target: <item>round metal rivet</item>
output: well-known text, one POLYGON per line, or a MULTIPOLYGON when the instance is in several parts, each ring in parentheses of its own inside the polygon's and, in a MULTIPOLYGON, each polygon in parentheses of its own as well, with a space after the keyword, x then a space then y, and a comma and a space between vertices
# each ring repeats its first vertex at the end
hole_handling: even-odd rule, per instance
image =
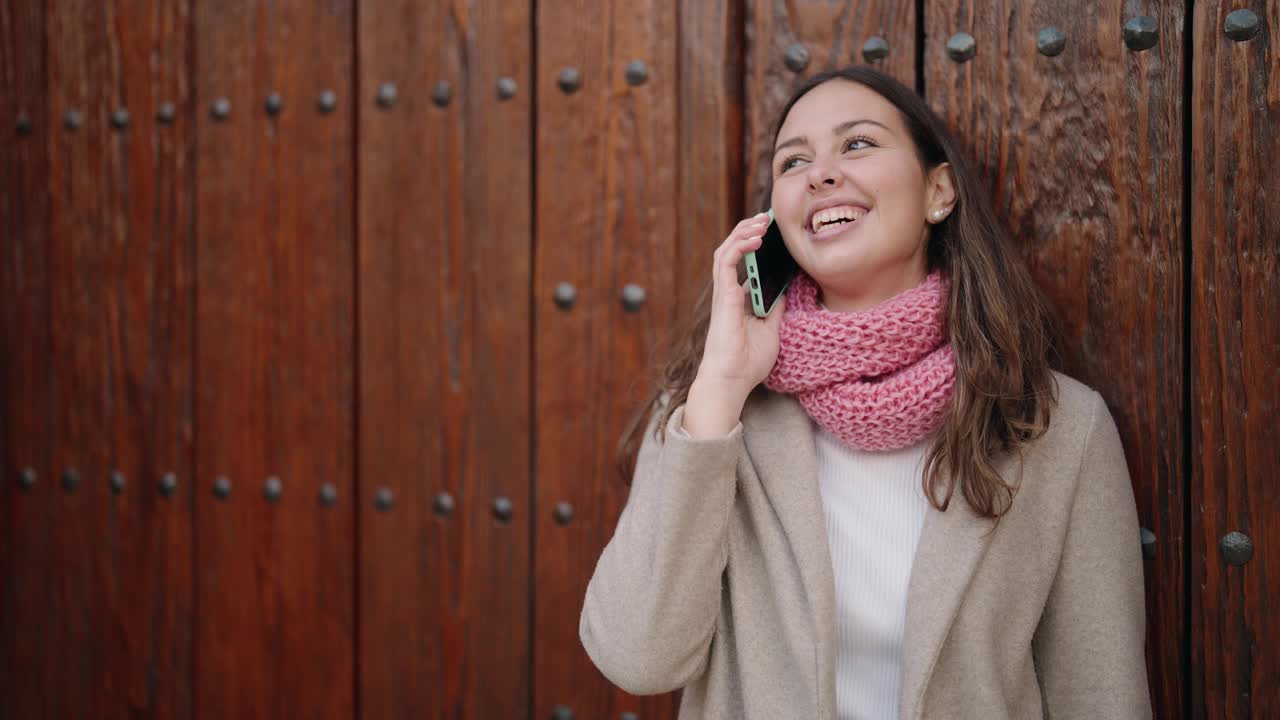
POLYGON ((580 89, 582 81, 581 73, 575 67, 566 67, 560 73, 558 79, 558 84, 561 90, 566 94, 571 94, 580 89))
POLYGON ((231 481, 225 476, 217 476, 214 481, 213 490, 215 497, 222 500, 226 500, 231 493, 232 487, 231 481))
POLYGON ((129 114, 126 108, 121 107, 113 111, 110 117, 110 121, 113 128, 119 130, 127 128, 129 121, 129 114))
POLYGON ((557 524, 564 526, 568 524, 573 519, 574 513, 571 503, 561 501, 557 503, 553 512, 553 516, 557 524))
POLYGON ((1152 47, 1157 43, 1158 37, 1156 20, 1149 16, 1137 16, 1127 21, 1123 28, 1123 36, 1126 46, 1133 51, 1143 51, 1152 47))
POLYGON ((946 43, 946 51, 948 56, 954 61, 958 63, 963 63, 973 58, 976 54, 976 41, 974 37, 967 33, 961 32, 953 35, 946 43))
POLYGON ((20 114, 17 119, 16 124, 16 130, 19 135, 23 136, 27 136, 31 134, 33 129, 33 123, 29 116, 25 114, 20 114))
POLYGON ((635 713, 629 712, 625 712, 620 715, 619 720, 639 720, 639 716, 635 713))
POLYGON ((513 512, 513 504, 510 499, 503 497, 498 497, 493 501, 492 510, 496 519, 505 524, 511 520, 513 512))
POLYGON ((264 484, 263 495, 268 502, 275 503, 281 498, 283 488, 282 483, 277 476, 272 476, 267 478, 264 484))
POLYGON ((327 114, 332 112, 336 108, 337 102, 336 92, 325 89, 319 96, 317 101, 318 109, 323 113, 327 114))
POLYGON ((634 284, 628 284, 623 289, 621 295, 622 303, 625 310, 629 312, 638 312, 643 305, 646 298, 646 294, 644 289, 638 285, 634 284))
POLYGON ((440 492, 434 497, 433 507, 436 514, 442 517, 448 517, 452 512, 454 508, 454 499, 448 492, 440 492))
POLYGON ((376 96, 376 100, 379 106, 384 109, 389 109, 396 103, 398 96, 398 91, 396 85, 390 82, 385 82, 380 86, 376 96))
POLYGON ((644 84, 648 78, 648 69, 646 63, 640 60, 634 60, 627 65, 624 73, 627 83, 633 86, 638 86, 644 84))
POLYGON ((810 54, 806 47, 801 43, 796 43, 787 48, 784 54, 784 64, 792 71, 798 73, 803 72, 807 67, 810 61, 810 54))
POLYGON ((18 478, 18 482, 21 488, 25 490, 29 490, 33 488, 36 483, 37 475, 34 469, 30 467, 24 467, 20 472, 18 478))
POLYGON ((884 38, 877 36, 873 36, 866 41, 863 46, 862 51, 863 58, 868 62, 877 62, 886 58, 889 53, 889 46, 887 42, 884 38))
POLYGON ((117 470, 110 473, 108 480, 109 487, 113 494, 119 495, 125 490, 126 484, 126 480, 125 476, 122 472, 117 470))
POLYGON ((1157 539, 1154 532, 1144 527, 1140 529, 1140 538, 1143 555, 1148 558, 1153 558, 1156 554, 1156 545, 1157 539))
POLYGON ((1038 52, 1043 55, 1049 57, 1054 57, 1062 53, 1065 48, 1066 40, 1066 36, 1064 32, 1055 27, 1046 27, 1039 31, 1036 44, 1038 52))
POLYGON ((81 113, 77 110, 72 109, 64 112, 63 123, 65 128, 72 131, 78 130, 83 125, 83 118, 81 113))
POLYGON ((378 489, 375 494, 375 507, 379 510, 384 512, 390 510, 394 503, 394 495, 390 489, 384 487, 378 489))
POLYGON ((500 100, 508 100, 514 97, 517 91, 517 83, 512 77, 502 77, 497 82, 497 93, 500 100))
POLYGON ((76 490, 80 483, 80 476, 78 471, 74 469, 68 469, 62 473, 62 487, 68 492, 76 490))
POLYGON ((157 111, 157 121, 163 124, 171 124, 174 120, 176 116, 176 106, 171 102, 166 101, 161 104, 157 111))
POLYGON ((283 109, 283 99, 280 93, 276 92, 272 92, 267 97, 264 104, 265 110, 270 116, 277 116, 283 109))
POLYGON ((177 488, 178 482, 176 475, 171 472, 162 476, 159 487, 160 492, 163 497, 171 497, 175 492, 177 488))
POLYGON ((1252 557, 1254 549, 1251 539, 1242 532, 1232 531, 1224 536, 1219 543, 1220 550, 1225 560, 1231 565, 1242 566, 1252 557))
POLYGON ((551 716, 552 720, 574 720, 574 714, 572 710, 566 706, 562 705, 556 705, 553 710, 551 716))
POLYGON ((432 92, 432 98, 434 103, 439 107, 444 107, 448 105, 452 96, 452 91, 450 83, 443 81, 436 84, 432 92))
POLYGON ((231 104, 228 98, 218 98, 211 105, 211 113, 214 118, 218 120, 225 120, 229 115, 231 111, 231 104))
POLYGON ((554 300, 556 304, 560 309, 565 310, 571 309, 574 305, 576 301, 576 290, 573 285, 567 282, 561 282, 556 287, 554 293, 554 300))
POLYGON ((319 493, 319 500, 322 506, 327 507, 332 507, 337 503, 338 497, 338 491, 336 487, 333 483, 324 483, 321 487, 319 493))
POLYGON ((1261 25, 1259 18, 1252 10, 1246 9, 1234 10, 1226 16, 1224 24, 1224 32, 1231 39, 1238 42, 1246 41, 1254 37, 1260 29, 1261 25))

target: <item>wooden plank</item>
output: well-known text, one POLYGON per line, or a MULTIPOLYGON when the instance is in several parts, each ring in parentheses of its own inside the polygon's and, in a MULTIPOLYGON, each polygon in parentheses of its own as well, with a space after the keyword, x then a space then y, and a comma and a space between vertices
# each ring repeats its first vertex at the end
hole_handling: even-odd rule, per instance
POLYGON ((16 718, 53 717, 56 679, 47 672, 58 650, 47 645, 58 569, 53 554, 59 493, 51 472, 52 449, 51 374, 49 359, 48 153, 51 133, 45 71, 43 6, 20 0, 8 0, 0 5, 0 100, 4 126, 0 136, 0 290, 0 440, 0 459, 3 469, 0 493, 0 707, 16 718), (35 485, 24 491, 19 474, 28 467, 35 475, 35 485), (25 118, 27 131, 17 128, 25 118))
POLYGON ((746 0, 747 14, 745 153, 747 178, 744 190, 746 205, 743 217, 769 208, 767 193, 777 117, 791 93, 804 79, 823 70, 855 64, 873 64, 912 88, 916 83, 917 31, 916 4, 885 0, 746 0), (878 60, 868 60, 862 49, 874 37, 886 41, 889 54, 878 60), (794 70, 785 60, 789 49, 803 47, 808 59, 802 71, 794 70))
POLYGON ((531 3, 484 0, 453 6, 409 0, 363 5, 360 14, 359 264, 360 282, 360 709, 362 718, 443 717, 528 718, 530 682, 530 449, 531 139, 531 3), (514 510, 510 523, 500 523, 490 511, 499 496, 510 500, 514 510), (397 101, 387 109, 376 102, 385 82, 397 87, 397 101), (384 512, 375 507, 377 492, 393 492, 395 506, 384 512), (449 83, 449 100, 444 106, 432 101, 439 83, 449 83), (453 502, 448 514, 434 509, 441 492, 453 502), (499 82, 514 81, 514 95, 500 96, 499 82))
POLYGON ((299 0, 268 3, 238 0, 197 5, 195 111, 197 130, 196 461, 198 664, 195 697, 202 716, 246 718, 349 718, 355 713, 354 428, 354 268, 353 69, 354 15, 351 1, 316 3, 299 0), (231 495, 221 501, 210 491, 220 475, 231 483, 231 495), (283 492, 274 504, 267 499, 267 478, 278 478, 283 492), (278 116, 265 112, 266 98, 277 91, 283 103, 278 116), (337 107, 327 114, 318 105, 325 90, 332 91, 337 107), (326 507, 319 494, 326 484, 336 491, 336 504, 326 507), (219 121, 210 110, 222 98, 229 104, 227 117, 219 121))
POLYGON ((534 323, 535 333, 535 596, 535 678, 533 718, 549 717, 556 706, 565 706, 580 718, 616 717, 622 712, 636 712, 645 719, 674 716, 674 695, 635 699, 614 688, 595 670, 578 640, 578 622, 587 581, 625 503, 626 487, 615 470, 614 454, 623 426, 641 401, 649 374, 649 349, 672 322, 677 227, 676 98, 681 86, 676 71, 677 5, 654 0, 537 4, 537 137, 534 323), (626 284, 640 285, 646 297, 638 313, 625 311, 619 298, 626 284), (576 303, 569 311, 558 308, 553 295, 561 282, 576 288, 576 303), (624 70, 633 60, 645 63, 648 79, 641 85, 629 85, 624 70), (566 68, 578 69, 582 85, 570 94, 560 88, 559 77, 566 68), (573 520, 562 526, 552 519, 557 504, 563 501, 574 508, 573 520))
POLYGON ((1158 44, 1140 53, 1126 48, 1121 29, 1129 16, 1125 2, 1109 0, 1087 10, 1067 0, 1038 3, 1029 11, 1013 0, 982 4, 964 0, 929 0, 926 4, 925 86, 931 104, 956 132, 988 184, 998 210, 1064 322, 1067 372, 1102 392, 1120 428, 1135 488, 1141 524, 1156 533, 1155 557, 1147 561, 1148 665, 1156 717, 1180 716, 1184 630, 1184 556, 1183 291, 1182 150, 1183 4, 1166 2, 1158 16, 1158 44), (960 65, 947 56, 945 44, 957 32, 967 32, 976 39, 976 57, 960 65), (1065 50, 1054 58, 1037 52, 1037 33, 1052 25, 1066 34, 1065 50))
POLYGON ((1280 365, 1275 361, 1280 344, 1280 238, 1275 229, 1280 220, 1280 142, 1279 70, 1275 64, 1280 1, 1251 4, 1196 2, 1193 22, 1191 270, 1191 449, 1191 704, 1187 715, 1197 718, 1270 718, 1280 716, 1280 624, 1276 624, 1275 594, 1280 578, 1280 527, 1275 518, 1280 502, 1280 432, 1275 421, 1280 410, 1280 365), (1250 39, 1238 42, 1225 34, 1229 12, 1252 7, 1262 29, 1250 39), (1219 545, 1233 531, 1249 537, 1255 552, 1243 565, 1231 564, 1219 545))

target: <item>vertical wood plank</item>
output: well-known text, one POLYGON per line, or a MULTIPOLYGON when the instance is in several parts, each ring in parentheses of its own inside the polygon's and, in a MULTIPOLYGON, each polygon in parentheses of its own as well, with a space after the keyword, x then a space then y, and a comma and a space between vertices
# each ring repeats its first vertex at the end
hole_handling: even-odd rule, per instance
POLYGON ((478 0, 451 5, 399 0, 361 5, 359 31, 361 96, 359 100, 360 476, 361 718, 433 717, 524 718, 529 704, 531 471, 530 378, 532 32, 531 3, 478 0), (503 523, 490 510, 499 497, 512 502, 512 519, 503 523), (395 104, 385 108, 377 100, 387 82, 396 88, 395 104), (395 503, 385 512, 375 506, 378 491, 390 491, 395 503))
POLYGON ((1184 628, 1184 559, 1183 288, 1182 153, 1183 3, 1163 3, 1156 13, 1158 43, 1145 51, 1128 50, 1121 34, 1132 4, 1111 0, 1087 9, 1067 1, 974 3, 969 0, 928 0, 925 5, 925 87, 932 106, 949 122, 987 180, 998 210, 1064 322, 1066 372, 1101 391, 1118 423, 1135 489, 1141 525, 1156 534, 1155 557, 1146 560, 1148 667, 1156 717, 1178 717, 1181 711, 1184 628), (958 64, 945 53, 947 40, 959 31, 973 35, 978 46, 973 60, 958 64), (1066 35, 1065 51, 1053 58, 1037 52, 1037 33, 1053 25, 1066 35))
POLYGON ((648 719, 673 716, 674 695, 635 699, 613 688, 593 667, 578 639, 578 621, 587 581, 625 503, 626 487, 615 470, 614 455, 623 426, 641 400, 649 375, 649 352, 659 332, 670 327, 673 310, 677 192, 676 101, 681 85, 676 73, 678 5, 651 0, 537 4, 537 135, 535 267, 535 478, 535 683, 533 717, 546 718, 561 704, 582 718, 613 717, 628 710, 648 719), (625 311, 619 297, 628 283, 642 287, 646 297, 638 312, 625 311), (576 290, 576 302, 569 311, 558 308, 553 296, 559 283, 570 283, 576 290), (648 77, 642 85, 628 84, 624 70, 635 60, 645 63, 648 77), (570 67, 580 72, 581 86, 569 93, 559 87, 561 73, 570 67), (573 507, 573 519, 563 526, 552 518, 558 502, 573 507))
POLYGON ((43 6, 23 0, 8 0, 0 5, 0 104, 3 126, 0 136, 0 307, 0 452, 4 468, 0 498, 0 706, 14 717, 44 717, 53 715, 54 681, 47 671, 57 651, 46 643, 54 619, 50 609, 56 606, 55 584, 58 573, 53 554, 59 493, 51 472, 52 434, 49 304, 48 151, 51 133, 44 48, 45 19, 43 6), (19 475, 30 468, 36 483, 26 491, 19 475))
POLYGON ((1190 718, 1268 718, 1280 716, 1280 624, 1276 619, 1276 589, 1280 579, 1280 481, 1280 433, 1275 422, 1280 410, 1280 284, 1280 237, 1275 229, 1280 220, 1280 141, 1280 70, 1276 66, 1280 1, 1251 3, 1196 2, 1193 29, 1191 241, 1191 483, 1192 665, 1190 718), (1240 42, 1226 35, 1228 13, 1249 8, 1260 21, 1258 34, 1240 42), (1220 544, 1232 532, 1249 537, 1254 553, 1243 565, 1232 564, 1220 544))
POLYGON ((197 211, 196 373, 197 661, 196 703, 202 716, 246 718, 350 718, 354 713, 354 363, 354 267, 353 72, 354 12, 350 0, 262 2, 235 0, 197 5, 196 98, 198 190, 197 211), (221 501, 210 491, 219 476, 231 482, 230 496, 221 501), (278 478, 283 493, 274 504, 266 498, 266 479, 278 478), (278 91, 283 107, 276 116, 266 113, 266 98, 278 91), (319 97, 331 90, 337 106, 328 114, 319 108, 319 97), (336 503, 328 507, 319 494, 326 485, 336 492, 336 503), (225 120, 210 111, 220 99, 229 103, 225 120))
POLYGON ((916 83, 917 53, 916 3, 889 0, 747 0, 746 101, 746 156, 745 216, 768 209, 769 199, 765 194, 769 178, 772 143, 778 115, 793 90, 809 76, 828 69, 855 64, 872 64, 912 88, 916 83), (872 37, 885 40, 889 53, 881 59, 869 60, 862 50, 872 37), (791 48, 803 48, 808 58, 803 70, 795 70, 784 61, 791 48))

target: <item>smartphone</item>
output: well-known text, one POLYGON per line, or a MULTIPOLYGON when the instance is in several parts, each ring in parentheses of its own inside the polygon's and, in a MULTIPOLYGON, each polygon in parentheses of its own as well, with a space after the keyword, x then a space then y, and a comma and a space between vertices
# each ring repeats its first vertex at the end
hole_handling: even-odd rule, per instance
POLYGON ((763 319, 771 312, 791 281, 798 269, 798 265, 787 249, 777 225, 772 208, 768 212, 770 223, 763 237, 760 248, 746 254, 744 259, 747 271, 748 283, 754 315, 763 319))

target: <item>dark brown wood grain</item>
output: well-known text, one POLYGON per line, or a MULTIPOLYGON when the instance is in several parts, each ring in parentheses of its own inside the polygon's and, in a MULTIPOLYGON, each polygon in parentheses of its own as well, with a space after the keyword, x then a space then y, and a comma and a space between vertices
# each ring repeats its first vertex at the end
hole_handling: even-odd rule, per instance
POLYGON ((353 2, 268 2, 235 1, 197 4, 193 114, 197 123, 196 448, 196 704, 203 718, 351 718, 355 712, 355 601, 354 494, 355 328, 354 127, 353 2), (263 496, 267 477, 279 478, 284 492, 274 505, 263 496), (210 492, 217 476, 229 478, 233 490, 224 502, 210 492), (284 109, 274 118, 264 111, 265 98, 280 92, 284 109), (227 119, 214 119, 209 108, 220 97, 231 103, 227 119), (337 489, 337 504, 325 508, 318 494, 325 483, 337 489), (317 98, 330 89, 337 100, 333 113, 320 112, 317 98))
POLYGON ((1249 4, 1207 2, 1195 4, 1193 40, 1191 210, 1191 529, 1191 703, 1189 718, 1270 718, 1280 716, 1280 627, 1275 608, 1280 597, 1280 433, 1276 422, 1280 412, 1280 241, 1280 174, 1280 108, 1276 101, 1279 76, 1275 63, 1280 2, 1249 4), (1227 13, 1248 6, 1261 18, 1261 31, 1247 41, 1235 41, 1224 34, 1227 13), (1252 540, 1253 556, 1242 565, 1230 564, 1220 548, 1220 541, 1231 532, 1242 533, 1252 540))
POLYGON ((531 3, 482 0, 454 5, 398 0, 361 6, 359 27, 360 65, 359 213, 360 331, 360 716, 367 719, 416 717, 529 718, 530 669, 531 407, 531 224, 532 120, 531 3), (508 524, 495 519, 491 508, 497 498, 508 498, 514 509, 508 524), (394 83, 399 97, 391 108, 381 107, 375 100, 384 83, 394 83), (380 488, 394 493, 394 507, 384 513, 373 506, 380 488), (449 100, 443 107, 432 100, 439 83, 449 83, 449 100), (438 514, 433 505, 442 492, 452 499, 452 511, 438 514), (514 95, 504 100, 497 89, 503 77, 515 82, 514 95))
POLYGON ((1182 147, 1183 3, 1166 3, 1158 12, 1159 43, 1140 53, 1128 49, 1121 38, 1127 4, 1110 0, 1085 13, 1078 4, 1064 1, 974 3, 967 0, 929 0, 926 4, 925 88, 931 105, 947 120, 986 181, 1000 214, 1064 322, 1066 371, 1102 393, 1120 428, 1135 491, 1141 524, 1156 534, 1155 557, 1146 561, 1149 678, 1157 717, 1177 717, 1181 711, 1185 594, 1184 551, 1183 292, 1182 147), (960 65, 946 56, 945 43, 955 32, 969 32, 977 42, 976 57, 960 65), (1039 54, 1036 33, 1048 26, 1058 27, 1067 37, 1065 51, 1053 58, 1039 54))
POLYGON ((771 201, 765 195, 778 116, 791 93, 804 79, 824 70, 856 64, 870 64, 885 71, 912 88, 916 83, 916 3, 886 0, 746 0, 745 156, 745 216, 767 209, 771 201), (863 54, 863 46, 872 37, 884 38, 890 50, 887 57, 869 63, 863 54), (803 72, 796 72, 783 62, 788 49, 798 44, 807 50, 809 61, 803 72))
POLYGON ((535 340, 535 574, 534 623, 535 691, 531 717, 548 718, 557 705, 567 706, 580 718, 615 717, 628 710, 646 718, 673 717, 674 695, 635 699, 613 688, 594 668, 578 640, 578 623, 587 581, 625 503, 626 487, 615 471, 614 453, 624 425, 648 389, 650 348, 670 325, 675 305, 677 174, 677 5, 653 0, 538 4, 536 17, 538 61, 534 322, 535 340), (627 283, 642 286, 646 299, 637 313, 624 310, 619 297, 627 283), (559 309, 553 299, 556 286, 563 281, 576 287, 577 301, 571 310, 559 309), (642 85, 629 85, 624 75, 626 66, 637 59, 646 63, 649 79, 642 85), (582 87, 567 95, 558 85, 559 74, 569 66, 581 72, 582 87), (563 527, 553 520, 554 507, 563 501, 575 508, 573 520, 563 527))

